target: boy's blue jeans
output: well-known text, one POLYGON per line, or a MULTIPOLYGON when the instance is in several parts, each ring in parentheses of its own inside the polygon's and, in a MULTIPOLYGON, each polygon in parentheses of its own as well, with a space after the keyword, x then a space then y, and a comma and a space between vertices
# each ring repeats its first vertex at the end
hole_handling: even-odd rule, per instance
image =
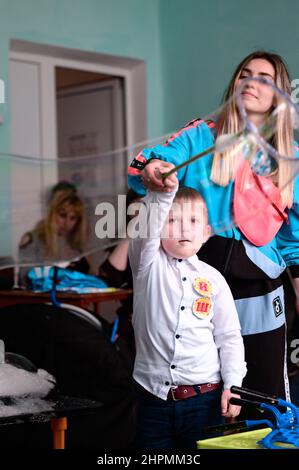
POLYGON ((137 426, 136 435, 136 447, 140 449, 179 449, 196 448, 196 441, 207 436, 202 434, 202 429, 208 426, 224 423, 221 414, 221 397, 222 389, 220 388, 213 391, 198 395, 187 399, 176 401, 165 401, 154 396, 147 392, 138 391, 138 398, 137 426))

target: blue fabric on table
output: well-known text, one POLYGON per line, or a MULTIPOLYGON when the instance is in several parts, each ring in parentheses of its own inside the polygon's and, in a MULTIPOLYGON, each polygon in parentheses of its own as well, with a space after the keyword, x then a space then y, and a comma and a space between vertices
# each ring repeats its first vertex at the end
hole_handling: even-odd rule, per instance
MULTIPOLYGON (((80 272, 61 268, 58 267, 57 272, 56 286, 55 287, 57 291, 68 291, 66 290, 74 291, 78 293, 83 293, 94 292, 94 289, 104 289, 108 287, 106 283, 101 279, 95 276, 84 274, 80 272)), ((43 292, 50 291, 53 287, 53 283, 54 267, 44 266, 33 268, 27 274, 31 289, 34 291, 43 292)))

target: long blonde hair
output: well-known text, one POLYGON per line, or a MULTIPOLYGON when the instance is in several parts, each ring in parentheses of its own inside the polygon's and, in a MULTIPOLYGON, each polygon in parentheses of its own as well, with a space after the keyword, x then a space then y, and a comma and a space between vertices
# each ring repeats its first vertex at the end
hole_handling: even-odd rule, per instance
POLYGON ((44 245, 47 256, 55 258, 59 256, 57 228, 55 222, 55 216, 62 208, 66 211, 73 211, 76 215, 78 219, 71 233, 68 234, 66 241, 70 248, 79 252, 83 252, 87 236, 87 224, 85 208, 79 196, 74 193, 67 191, 63 192, 59 191, 52 198, 45 218, 37 225, 36 230, 38 237, 44 245))
MULTIPOLYGON (((282 58, 276 54, 264 51, 255 51, 243 59, 236 69, 234 73, 224 96, 224 102, 228 101, 235 91, 237 81, 241 74, 244 67, 253 59, 263 59, 269 62, 274 67, 275 73, 275 84, 286 93, 290 95, 291 91, 290 79, 287 67, 282 58)), ((290 157, 294 155, 294 141, 293 128, 291 122, 290 114, 287 109, 286 111, 278 114, 276 129, 273 138, 273 144, 280 154, 290 157)), ((212 166, 211 179, 218 184, 224 186, 234 179, 234 175, 236 168, 238 154, 229 150, 222 153, 215 153, 212 166)), ((241 124, 235 100, 231 100, 223 109, 220 115, 217 125, 217 135, 228 134, 234 134, 241 130, 241 124)), ((281 191, 281 195, 282 203, 288 207, 291 207, 293 202, 293 193, 292 170, 288 162, 281 159, 278 162, 278 187, 281 191)))

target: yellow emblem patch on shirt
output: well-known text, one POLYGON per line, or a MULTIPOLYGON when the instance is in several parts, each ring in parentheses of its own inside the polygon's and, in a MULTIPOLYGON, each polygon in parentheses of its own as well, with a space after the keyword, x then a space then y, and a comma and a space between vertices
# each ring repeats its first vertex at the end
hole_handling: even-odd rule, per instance
POLYGON ((203 297, 198 299, 193 302, 192 311, 195 316, 200 319, 206 318, 209 314, 211 309, 212 303, 211 299, 209 298, 203 297))
POLYGON ((212 284, 208 279, 202 278, 195 278, 193 282, 193 286, 196 292, 203 296, 207 297, 211 297, 213 289, 212 288, 212 284))

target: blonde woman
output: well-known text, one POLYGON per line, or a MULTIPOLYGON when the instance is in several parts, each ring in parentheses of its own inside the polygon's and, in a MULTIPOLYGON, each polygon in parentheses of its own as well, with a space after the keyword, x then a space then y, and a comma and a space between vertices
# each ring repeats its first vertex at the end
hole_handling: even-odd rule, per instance
POLYGON ((41 220, 32 231, 28 232, 22 236, 19 246, 19 258, 21 263, 51 264, 61 261, 72 260, 71 264, 67 267, 86 273, 90 270, 86 259, 81 257, 85 247, 87 236, 87 223, 84 205, 78 195, 69 191, 60 191, 52 197, 45 219, 41 220))
MULTIPOLYGON (((291 179, 290 166, 273 159, 264 174, 266 180, 279 200, 271 216, 279 220, 274 228, 262 212, 254 221, 254 234, 245 210, 233 228, 231 221, 236 218, 232 207, 238 207, 243 196, 237 193, 238 160, 235 154, 221 154, 209 155, 178 171, 178 178, 181 184, 195 188, 203 195, 208 207, 210 222, 216 235, 210 238, 198 254, 202 260, 218 269, 225 277, 232 291, 236 303, 244 341, 248 372, 242 385, 288 399, 288 384, 286 371, 285 323, 284 292, 280 276, 287 265, 291 269, 295 284, 299 284, 299 184, 297 180, 286 185, 291 179), (271 226, 272 232, 265 234, 271 226)), ((130 186, 139 193, 144 186, 158 190, 169 191, 172 176, 163 181, 158 177, 159 169, 172 168, 214 144, 216 136, 236 132, 241 129, 242 123, 236 106, 232 103, 225 107, 217 122, 192 121, 163 145, 143 150, 134 160, 129 171, 130 186)), ((286 65, 279 55, 258 50, 247 57, 237 66, 224 99, 228 100, 245 77, 265 77, 290 95, 290 82, 286 65)), ((246 113, 253 124, 260 127, 277 103, 273 88, 256 81, 248 81, 242 92, 246 113)), ((277 127, 270 143, 283 155, 296 156, 293 133, 288 114, 284 114, 277 121, 277 127)), ((259 153, 251 162, 251 168, 255 171, 254 165, 258 162, 259 153)), ((248 177, 253 177, 249 166, 248 177)))

